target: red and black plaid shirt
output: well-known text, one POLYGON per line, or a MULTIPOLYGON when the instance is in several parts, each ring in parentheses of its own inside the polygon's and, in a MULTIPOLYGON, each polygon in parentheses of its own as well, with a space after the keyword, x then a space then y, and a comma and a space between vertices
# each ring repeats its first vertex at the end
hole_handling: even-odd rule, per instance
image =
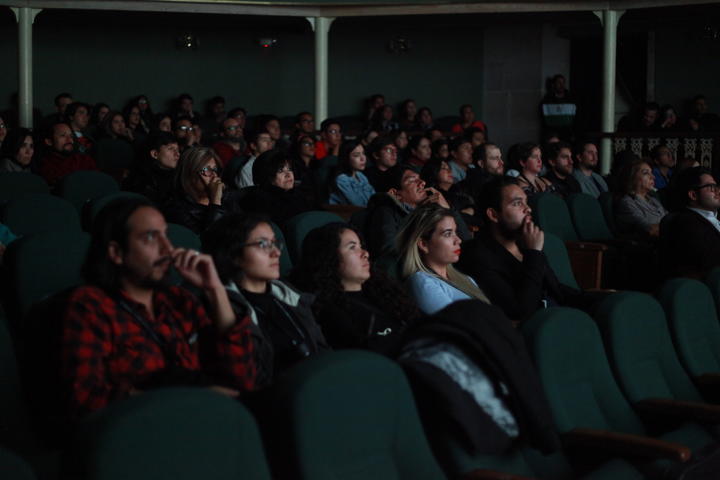
POLYGON ((167 359, 162 348, 174 354, 176 366, 189 371, 202 371, 220 383, 247 390, 254 388, 256 369, 249 317, 237 319, 236 324, 224 332, 219 332, 207 315, 205 309, 191 293, 177 286, 156 291, 153 298, 155 319, 150 318, 144 305, 135 302, 122 292, 117 295, 152 328, 165 346, 160 345, 130 312, 120 306, 118 301, 97 287, 83 286, 74 291, 69 300, 65 314, 62 354, 62 375, 64 384, 69 388, 70 415, 74 418, 104 407, 113 400, 127 396, 131 390, 153 374, 167 368, 167 359))

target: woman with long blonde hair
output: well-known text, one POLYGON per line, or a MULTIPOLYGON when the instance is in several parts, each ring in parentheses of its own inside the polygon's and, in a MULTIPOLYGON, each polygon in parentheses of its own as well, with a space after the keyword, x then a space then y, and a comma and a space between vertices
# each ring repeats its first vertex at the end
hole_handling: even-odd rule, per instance
POLYGON ((455 218, 451 211, 436 204, 429 204, 417 208, 410 215, 397 237, 397 248, 401 255, 401 269, 410 291, 422 311, 429 314, 435 313, 454 301, 466 299, 478 299, 490 304, 488 299, 472 278, 456 270, 453 266, 459 259, 461 251, 461 240, 458 236, 455 218))

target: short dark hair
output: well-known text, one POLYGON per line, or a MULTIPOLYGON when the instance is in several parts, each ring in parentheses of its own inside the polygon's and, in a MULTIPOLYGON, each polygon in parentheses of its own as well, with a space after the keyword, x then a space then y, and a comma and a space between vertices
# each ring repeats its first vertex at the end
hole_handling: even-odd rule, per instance
POLYGON ((221 103, 225 104, 226 102, 225 98, 222 96, 213 96, 208 102, 209 105, 213 105, 216 104, 221 103))
POLYGON ((163 146, 168 145, 175 143, 178 143, 177 139, 172 134, 167 132, 160 131, 149 135, 146 145, 148 152, 152 150, 157 150, 163 146))
POLYGON ((184 100, 189 100, 194 102, 193 98, 190 94, 186 93, 183 93, 179 95, 177 99, 178 103, 179 103, 184 100))
POLYGON ((279 123, 279 119, 277 116, 270 114, 262 114, 255 117, 254 125, 256 130, 260 130, 267 129, 267 125, 272 121, 278 121, 279 123))
POLYGON ((68 122, 64 120, 56 120, 47 125, 47 129, 43 133, 43 138, 52 140, 56 126, 60 125, 64 125, 72 130, 72 128, 68 122))
POLYGON ((482 133, 486 138, 486 133, 484 129, 476 126, 470 126, 464 130, 463 135, 466 138, 470 141, 475 133, 482 133))
POLYGON ((410 166, 406 164, 397 165, 389 169, 386 178, 387 180, 385 184, 388 190, 393 189, 401 190, 402 186, 402 179, 405 172, 409 170, 416 174, 416 170, 410 166))
POLYGON ((367 153, 373 155, 380 152, 383 148, 389 145, 394 145, 394 140, 391 136, 387 135, 379 135, 374 139, 367 148, 367 153))
POLYGON ((302 116, 307 115, 311 115, 312 117, 312 113, 308 111, 303 111, 296 114, 295 119, 295 123, 300 123, 302 119, 302 116))
POLYGON ((81 108, 85 108, 88 113, 90 112, 90 107, 86 104, 82 102, 73 102, 66 107, 65 114, 66 118, 70 119, 69 118, 75 115, 76 112, 81 108))
POLYGON ((458 112, 459 112, 460 115, 462 115, 464 109, 468 107, 472 108, 472 105, 470 104, 462 104, 459 108, 458 112))
POLYGON ((82 268, 82 274, 87 282, 101 288, 107 292, 111 292, 120 288, 120 268, 108 258, 108 247, 111 242, 117 242, 121 249, 127 248, 129 231, 128 219, 141 207, 149 207, 156 208, 149 200, 142 198, 121 198, 111 202, 100 211, 92 223, 90 232, 91 238, 87 255, 82 268))
POLYGON ((292 161, 285 151, 277 149, 273 149, 262 153, 257 157, 252 167, 253 184, 260 186, 267 186, 271 185, 277 172, 286 165, 292 167, 292 161))
POLYGON ((553 143, 547 144, 543 150, 543 156, 545 156, 547 160, 556 160, 562 149, 566 149, 570 150, 572 156, 572 147, 569 143, 562 141, 553 143))
POLYGON ((178 126, 178 124, 182 121, 187 121, 191 123, 192 126, 193 122, 193 119, 187 115, 179 115, 173 119, 172 126, 172 130, 176 130, 178 126))
POLYGON ((709 169, 698 166, 684 169, 672 178, 672 189, 674 204, 677 208, 687 206, 690 202, 688 192, 695 189, 701 185, 701 176, 705 174, 709 175, 714 178, 711 171, 709 169))
MULTIPOLYGON (((29 136, 33 139, 33 143, 35 144, 36 141, 33 130, 25 128, 20 128, 10 132, 5 140, 2 144, 2 148, 0 151, 3 157, 7 157, 14 158, 24 143, 25 138, 29 136)), ((34 145, 35 149, 37 150, 37 145, 34 145)))
POLYGON ((335 124, 339 125, 341 130, 342 130, 342 126, 341 122, 334 118, 329 118, 322 121, 320 126, 322 131, 324 132, 328 130, 331 125, 335 124))
POLYGON ((453 138, 449 145, 449 150, 452 152, 456 152, 462 145, 467 143, 471 143, 471 140, 467 137, 463 136, 460 136, 453 138))
POLYGON ((448 160, 440 158, 433 158, 424 165, 421 170, 420 175, 423 181, 425 181, 426 185, 430 187, 437 187, 438 183, 438 175, 441 170, 443 163, 448 164, 448 160))
POLYGON ((247 112, 245 108, 241 107, 235 107, 228 112, 227 116, 229 117, 233 117, 237 116, 238 113, 243 113, 243 115, 247 116, 247 112))
POLYGON ((72 99, 72 94, 67 92, 62 92, 64 93, 60 93, 54 97, 54 103, 56 106, 60 106, 59 105, 60 100, 64 98, 68 98, 72 99))
POLYGON ((504 189, 512 185, 519 185, 516 179, 512 177, 502 176, 496 176, 484 184, 477 198, 477 204, 483 218, 487 218, 486 210, 491 208, 497 211, 501 211, 502 197, 504 189))
POLYGON ((409 151, 416 150, 423 139, 427 139, 429 140, 428 136, 422 134, 418 134, 411 137, 410 138, 408 142, 407 150, 409 151))
POLYGON ((666 145, 657 145, 651 149, 650 152, 650 157, 653 161, 657 161, 660 155, 660 152, 664 149, 668 149, 666 150, 671 151, 669 147, 666 145))
POLYGON ((481 145, 480 145, 474 149, 473 154, 473 160, 476 164, 480 161, 485 161, 486 159, 487 153, 486 149, 490 147, 494 147, 499 149, 498 145, 491 142, 487 142, 481 145))
POLYGON ((223 216, 212 224, 201 236, 202 244, 202 250, 212 256, 220 280, 226 285, 242 271, 237 263, 237 259, 242 256, 244 247, 251 232, 261 223, 272 225, 270 219, 264 216, 256 214, 247 214, 238 213, 223 216))

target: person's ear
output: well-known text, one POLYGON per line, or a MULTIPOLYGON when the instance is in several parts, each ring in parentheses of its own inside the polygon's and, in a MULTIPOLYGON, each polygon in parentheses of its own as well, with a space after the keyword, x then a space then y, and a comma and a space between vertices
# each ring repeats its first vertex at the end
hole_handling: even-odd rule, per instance
POLYGON ((427 241, 422 238, 418 240, 417 245, 419 249, 423 254, 427 255, 429 252, 427 241))
POLYGON ((153 159, 157 160, 159 156, 159 153, 157 149, 153 149, 150 151, 150 155, 153 159))
POLYGON ((45 138, 44 141, 47 146, 52 146, 52 140, 48 138, 45 138))
POLYGON ((113 264, 118 265, 122 265, 123 263, 122 249, 121 249, 119 244, 115 241, 110 241, 108 245, 108 257, 113 264))
POLYGON ((394 188, 390 188, 387 193, 393 197, 397 199, 399 199, 400 195, 398 190, 394 188))
POLYGON ((499 223, 500 218, 499 217, 499 212, 493 208, 492 207, 488 207, 485 212, 487 217, 491 222, 495 223, 499 223))
POLYGON ((687 195, 692 202, 697 202, 698 198, 698 191, 693 189, 691 190, 689 190, 687 195))

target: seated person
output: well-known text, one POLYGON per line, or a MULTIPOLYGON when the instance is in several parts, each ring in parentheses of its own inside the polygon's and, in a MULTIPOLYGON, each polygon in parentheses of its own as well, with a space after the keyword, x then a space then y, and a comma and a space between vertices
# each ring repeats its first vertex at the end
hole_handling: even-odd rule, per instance
POLYGON ((660 257, 667 277, 689 277, 704 280, 709 271, 720 265, 720 224, 717 215, 720 204, 720 190, 711 172, 703 167, 691 167, 678 173, 674 180, 674 192, 682 208, 676 213, 669 215, 667 219, 660 224, 660 257))
POLYGON ((315 143, 315 158, 318 160, 322 160, 329 156, 333 156, 338 157, 340 146, 342 142, 342 127, 338 120, 332 119, 325 119, 321 124, 321 129, 320 140, 315 143))
POLYGON ((237 175, 234 182, 236 188, 240 189, 254 185, 253 180, 253 165, 256 158, 265 152, 273 149, 275 145, 274 141, 271 137, 269 132, 262 130, 253 132, 250 136, 249 146, 250 152, 250 156, 237 175))
POLYGON ((356 140, 351 140, 342 144, 339 154, 339 161, 337 169, 337 176, 335 177, 329 198, 329 203, 336 205, 351 205, 365 207, 369 199, 375 192, 374 188, 370 184, 366 176, 362 173, 366 165, 366 161, 365 150, 362 144, 356 140))
POLYGON ((586 141, 580 141, 575 146, 574 152, 575 156, 575 162, 573 171, 573 175, 580 184, 582 193, 585 193, 597 198, 603 193, 609 190, 605 179, 599 174, 595 172, 598 162, 598 150, 594 143, 586 141))
POLYGON ((654 164, 652 171, 654 176, 654 185, 656 190, 661 190, 665 188, 670 184, 670 180, 674 172, 673 168, 676 164, 676 159, 671 150, 666 145, 658 145, 651 150, 650 157, 654 164))
POLYGON ((401 261, 401 275, 405 278, 411 293, 421 311, 427 314, 432 314, 442 309, 454 301, 472 298, 490 302, 473 279, 454 269, 453 264, 459 260, 462 241, 458 235, 455 218, 450 210, 439 205, 432 204, 419 207, 411 213, 397 237, 397 246, 401 261))
POLYGON ((292 166, 295 182, 295 188, 302 193, 305 200, 308 205, 313 206, 317 203, 318 192, 316 192, 315 181, 313 174, 313 163, 315 156, 315 141, 314 136, 310 134, 301 133, 295 137, 290 146, 289 152, 292 162, 292 166))
POLYGON ((464 183, 467 191, 476 199, 479 194, 483 185, 495 177, 504 175, 505 171, 502 153, 498 145, 491 143, 486 143, 474 149, 473 154, 473 160, 476 168, 468 169, 467 176, 464 183))
POLYGON ((156 204, 161 205, 170 200, 175 188, 176 169, 180 156, 179 148, 176 138, 170 133, 160 131, 157 133, 151 134, 147 143, 147 152, 141 160, 136 161, 122 185, 123 190, 139 193, 145 196, 156 204))
POLYGON ((440 159, 431 159, 423 168, 421 172, 421 177, 425 182, 428 187, 436 188, 447 200, 451 208, 468 216, 463 218, 467 220, 475 213, 474 206, 474 199, 464 190, 465 183, 455 183, 454 175, 450 166, 447 161, 440 159))
POLYGON ((95 146, 96 150, 95 154, 98 167, 103 171, 113 176, 116 180, 121 181, 127 174, 133 162, 135 153, 132 144, 132 138, 126 125, 123 116, 120 112, 109 112, 100 124, 99 138, 95 146))
POLYGON ((232 213, 238 209, 236 196, 232 192, 226 191, 220 175, 219 160, 214 150, 206 147, 193 147, 185 150, 181 156, 177 174, 176 188, 169 200, 162 207, 168 221, 185 226, 197 234, 203 233, 212 223, 226 214, 232 213))
POLYGON ((536 143, 529 142, 516 145, 517 161, 519 165, 519 169, 518 184, 528 196, 530 196, 547 191, 553 191, 552 184, 550 181, 539 176, 543 166, 541 149, 536 143))
POLYGON ((368 253, 354 227, 345 223, 331 223, 310 232, 303 242, 302 256, 291 277, 291 281, 301 289, 312 293, 317 297, 312 307, 330 345, 334 348, 365 348, 381 352, 388 352, 408 325, 418 317, 419 313, 413 302, 401 287, 372 266, 368 253))
POLYGON ((453 125, 451 128, 452 133, 459 135, 464 133, 468 128, 476 128, 486 133, 487 127, 482 121, 476 120, 476 116, 472 105, 468 104, 464 104, 459 108, 460 122, 453 125))
POLYGON ((227 167, 228 163, 235 157, 242 157, 245 149, 245 143, 243 137, 243 131, 238 122, 235 118, 228 117, 223 120, 219 135, 220 139, 211 146, 218 155, 221 161, 223 168, 227 167))
MULTIPOLYGON (((446 208, 451 208, 441 193, 432 187, 426 188, 425 183, 412 167, 400 165, 393 168, 388 185, 388 191, 376 193, 368 202, 366 222, 364 226, 365 233, 371 255, 379 257, 393 251, 395 244, 395 237, 408 214, 421 204, 430 203, 437 203, 446 208)), ((470 237, 467 227, 463 225, 465 229, 462 234, 464 239, 470 237)))
POLYGON ((239 317, 250 316, 258 367, 258 385, 265 386, 284 371, 301 360, 328 348, 322 332, 316 323, 311 308, 313 296, 301 293, 279 280, 280 274, 279 266, 282 244, 276 239, 272 228, 265 217, 253 215, 235 214, 224 217, 213 225, 202 237, 204 251, 212 255, 221 281, 225 286, 234 314, 239 317))
POLYGON ((173 123, 173 133, 176 138, 182 154, 186 149, 199 146, 198 136, 197 138, 193 121, 190 117, 184 116, 178 116, 173 123))
POLYGON ((68 403, 65 408, 70 418, 76 419, 116 401, 152 388, 175 385, 200 386, 218 385, 217 390, 236 396, 240 390, 254 389, 256 373, 249 316, 235 316, 211 257, 198 252, 173 247, 166 235, 167 225, 161 213, 145 200, 123 199, 112 203, 102 210, 93 224, 91 243, 82 272, 89 284, 78 288, 70 295, 65 311, 61 345, 61 382, 68 403), (206 311, 193 294, 183 288, 166 285, 165 279, 172 265, 189 284, 208 295, 210 309, 206 311))
POLYGON ((388 190, 387 183, 390 170, 398 164, 398 150, 394 143, 392 136, 386 135, 375 137, 371 143, 367 150, 375 164, 371 166, 367 167, 364 172, 370 183, 376 192, 383 192, 388 190))
POLYGON ((572 173, 573 169, 572 151, 570 144, 561 141, 548 145, 545 152, 549 166, 550 167, 544 177, 553 184, 555 192, 564 198, 575 193, 581 193, 581 187, 579 183, 572 173))
POLYGON ((91 156, 84 153, 80 153, 75 150, 74 136, 72 130, 68 124, 63 122, 58 122, 51 125, 45 136, 45 143, 48 148, 40 163, 39 169, 39 173, 52 188, 65 176, 76 171, 83 170, 97 170, 95 160, 91 156))
POLYGON ((641 238, 642 239, 657 238, 659 234, 659 226, 660 222, 667 212, 661 203, 654 195, 654 178, 651 166, 645 161, 638 159, 630 162, 624 166, 619 175, 620 191, 621 196, 615 200, 614 212, 619 233, 641 238))
POLYGON ((65 118, 72 130, 75 140, 75 147, 78 152, 85 154, 90 154, 94 147, 95 141, 88 135, 87 130, 89 122, 89 106, 80 102, 73 102, 65 108, 65 118))
POLYGON ((425 135, 414 135, 409 141, 406 149, 409 153, 406 163, 412 167, 418 173, 428 160, 429 161, 432 156, 431 140, 425 135))
POLYGON ((453 177, 455 183, 465 180, 468 171, 474 168, 473 161, 473 148, 471 140, 466 137, 457 137, 450 142, 449 149, 449 165, 452 171, 453 177))
POLYGON ((301 192, 295 188, 294 173, 292 167, 292 162, 285 151, 271 150, 260 155, 253 164, 253 181, 258 186, 245 189, 240 196, 240 206, 244 211, 265 214, 272 221, 279 225, 284 225, 285 221, 301 213, 311 210, 311 206, 301 192))
POLYGON ((583 307, 592 302, 592 298, 585 298, 583 293, 560 283, 549 265, 543 252, 544 234, 532 221, 531 210, 527 203, 527 197, 514 178, 498 177, 486 184, 480 197, 478 207, 485 217, 486 229, 480 236, 464 243, 458 267, 473 278, 487 294, 491 302, 501 308, 509 318, 515 321, 524 321, 537 310, 547 305, 566 305, 583 307))
POLYGON ((7 136, 2 143, 2 158, 0 161, 0 173, 17 172, 22 172, 31 173, 35 148, 34 138, 31 130, 23 128, 21 128, 7 136))

